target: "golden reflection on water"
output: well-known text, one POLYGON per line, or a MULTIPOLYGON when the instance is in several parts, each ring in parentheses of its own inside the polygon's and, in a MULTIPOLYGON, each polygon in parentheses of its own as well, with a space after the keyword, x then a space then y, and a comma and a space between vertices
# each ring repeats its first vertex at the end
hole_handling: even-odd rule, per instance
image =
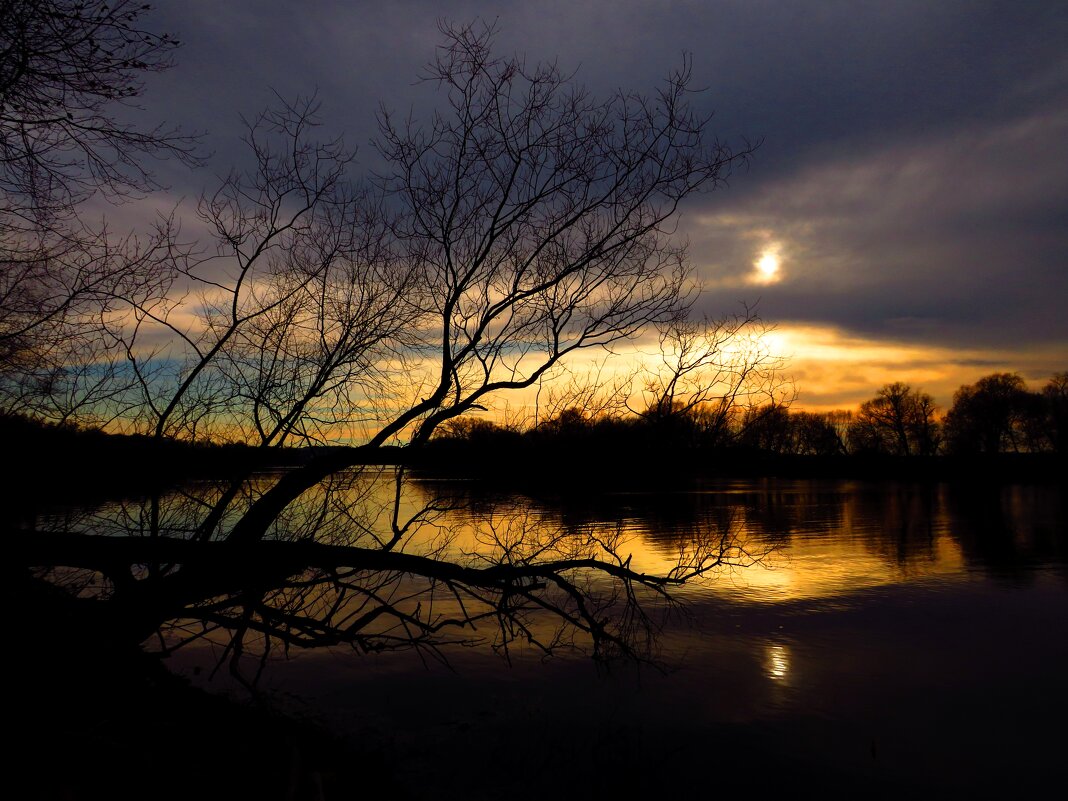
MULTIPOLYGON (((813 482, 772 482, 748 492, 748 498, 736 505, 732 521, 737 537, 751 553, 758 553, 762 542, 766 552, 755 566, 745 569, 726 569, 704 584, 699 591, 736 602, 774 603, 827 598, 870 588, 932 579, 953 580, 966 575, 967 559, 947 508, 944 487, 932 491, 889 486, 877 490, 844 482, 824 487, 813 482)), ((649 531, 642 544, 646 551, 661 550, 662 542, 649 531)), ((722 498, 737 490, 732 489, 715 493, 722 498)), ((651 552, 646 558, 652 563, 657 559, 651 552)))
POLYGON ((764 667, 766 675, 771 679, 777 681, 784 681, 789 678, 790 670, 790 651, 787 645, 779 644, 768 644, 765 649, 764 667))
POLYGON ((869 550, 861 543, 842 538, 830 541, 798 537, 753 568, 732 573, 728 582, 713 582, 706 588, 709 592, 739 600, 758 602, 781 602, 825 598, 850 592, 936 576, 944 577, 962 572, 963 558, 960 546, 947 535, 938 538, 930 558, 904 565, 891 561, 869 550))
MULTIPOLYGON (((828 598, 865 589, 934 578, 945 579, 964 575, 967 565, 959 539, 952 536, 947 500, 940 493, 898 488, 859 491, 848 483, 786 482, 744 482, 706 493, 709 503, 688 508, 698 493, 681 492, 667 499, 668 515, 624 508, 637 505, 641 496, 622 493, 617 498, 621 511, 614 520, 578 516, 516 496, 486 500, 455 481, 457 496, 441 504, 442 483, 431 488, 418 482, 407 483, 396 496, 392 469, 364 470, 332 497, 324 490, 313 490, 287 512, 283 536, 298 537, 313 519, 317 528, 304 533, 321 541, 374 548, 390 540, 391 520, 405 528, 395 549, 483 565, 504 554, 534 554, 550 539, 554 543, 539 558, 562 558, 592 542, 611 542, 617 554, 636 571, 662 575, 671 571, 689 544, 711 534, 727 533, 731 549, 726 563, 681 590, 691 597, 718 597, 734 603, 775 603, 828 598), (436 504, 435 511, 425 512, 428 502, 436 504)), ((97 525, 102 517, 121 518, 115 509, 96 514, 97 525)), ((190 523, 175 523, 175 536, 192 529, 190 523)), ((173 515, 180 522, 187 513, 179 508, 173 515)))
MULTIPOLYGON (((620 557, 641 573, 666 574, 675 567, 688 542, 711 533, 728 533, 731 546, 724 564, 682 590, 684 595, 719 597, 735 603, 772 603, 824 599, 861 590, 934 578, 943 580, 964 575, 967 563, 959 541, 953 537, 942 496, 907 490, 864 494, 848 483, 816 488, 805 482, 777 482, 769 489, 742 482, 710 494, 730 510, 728 515, 691 518, 684 514, 667 522, 642 514, 623 515, 612 521, 566 521, 559 510, 516 497, 483 504, 461 503, 411 530, 408 548, 418 550, 425 545, 442 557, 480 561, 481 555, 507 548, 525 552, 546 539, 546 531, 559 538, 564 531, 578 541, 612 540, 620 557)), ((413 515, 430 494, 417 484, 402 495, 403 516, 413 515)), ((680 492, 679 504, 693 497, 680 492)), ((389 481, 383 481, 382 490, 390 492, 389 481)))
MULTIPOLYGON (((736 603, 775 603, 822 599, 877 587, 936 578, 944 580, 963 576, 967 570, 964 552, 937 509, 916 506, 914 498, 894 499, 885 506, 867 507, 847 492, 837 495, 831 505, 836 519, 806 518, 804 510, 798 512, 786 535, 774 534, 751 510, 742 506, 728 523, 688 522, 683 529, 715 530, 717 526, 729 526, 734 547, 726 563, 683 589, 683 595, 719 597, 736 603)), ((666 574, 677 564, 682 538, 652 521, 632 516, 610 523, 587 522, 573 527, 574 535, 617 536, 620 556, 630 559, 630 567, 645 573, 666 574)), ((508 533, 510 529, 560 525, 550 512, 526 508, 517 524, 517 509, 502 509, 474 518, 464 513, 447 523, 453 535, 451 547, 456 553, 475 554, 493 538, 524 536, 508 533)))

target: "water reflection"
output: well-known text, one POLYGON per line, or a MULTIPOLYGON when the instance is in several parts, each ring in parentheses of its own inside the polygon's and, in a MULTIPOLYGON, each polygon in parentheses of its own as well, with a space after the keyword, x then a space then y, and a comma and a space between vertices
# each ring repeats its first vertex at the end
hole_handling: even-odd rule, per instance
POLYGON ((767 554, 766 544, 740 536, 736 526, 713 527, 700 522, 677 528, 648 555, 639 532, 621 524, 565 524, 544 511, 515 501, 466 503, 453 495, 413 483, 401 471, 374 469, 337 473, 275 508, 270 500, 290 473, 227 484, 195 484, 172 494, 105 506, 86 514, 42 519, 19 544, 30 553, 31 581, 69 589, 65 596, 113 638, 138 643, 154 636, 154 648, 166 656, 200 641, 217 647, 233 673, 254 685, 271 655, 301 649, 349 647, 362 654, 411 648, 438 659, 444 646, 483 645, 506 654, 529 647, 548 656, 562 649, 578 650, 601 660, 653 658, 662 618, 676 609, 675 586, 729 568, 746 568, 767 554))
MULTIPOLYGON (((91 558, 38 569, 37 579, 65 587, 71 596, 117 602, 130 629, 145 634, 162 625, 165 652, 202 639, 217 642, 227 655, 347 644, 361 651, 483 642, 502 649, 532 646, 551 653, 559 645, 631 655, 653 651, 656 632, 679 598, 696 604, 840 606, 858 594, 904 586, 968 584, 977 572, 1018 582, 1033 581, 1036 567, 1065 573, 1065 509, 1056 487, 997 487, 980 492, 948 485, 811 481, 727 481, 678 492, 630 492, 549 498, 491 491, 473 482, 404 479, 392 469, 374 468, 338 474, 280 512, 254 554, 222 549, 233 564, 212 556, 210 568, 188 564, 192 544, 202 553, 235 525, 279 477, 267 476, 247 482, 238 492, 213 483, 192 484, 166 496, 110 504, 88 512, 43 516, 33 524, 40 529, 108 536, 130 567, 115 574, 112 561, 91 558), (170 588, 153 624, 154 584, 170 588), (655 583, 653 577, 692 578, 680 587, 655 583), (309 557, 305 542, 333 549, 309 557), (288 548, 285 565, 272 543, 288 548)), ((763 658, 768 676, 785 681, 791 660, 787 647, 777 643, 763 658)))
POLYGON ((765 649, 765 671, 767 676, 774 681, 784 682, 789 678, 791 661, 789 648, 782 644, 768 644, 765 649))
MULTIPOLYGON (((365 546, 477 568, 608 553, 636 572, 667 572, 696 547, 727 555, 729 563, 678 590, 689 604, 656 618, 656 592, 627 597, 627 587, 574 569, 559 572, 572 581, 561 593, 535 596, 550 579, 530 573, 507 584, 463 584, 465 573, 431 577, 413 570, 307 562, 279 571, 263 548, 264 562, 209 570, 180 548, 133 561, 135 572, 117 584, 105 565, 36 571, 36 578, 67 587, 69 598, 121 598, 132 583, 143 590, 119 608, 143 631, 136 601, 156 611, 165 631, 151 646, 174 652, 170 664, 208 676, 225 656, 256 669, 272 645, 316 647, 304 658, 269 664, 265 683, 313 702, 358 739, 370 708, 383 731, 402 732, 422 750, 428 721, 454 720, 480 742, 508 743, 540 731, 562 759, 607 720, 630 722, 633 728, 600 740, 610 752, 623 737, 634 749, 619 757, 620 774, 645 758, 702 760, 734 742, 730 725, 754 723, 759 734, 729 752, 754 771, 785 756, 817 777, 825 767, 849 770, 864 791, 886 778, 887 766, 914 786, 952 795, 963 772, 1015 781, 1016 766, 1037 777, 1060 757, 1056 740, 1034 734, 1061 725, 1066 714, 1061 672, 1068 659, 1068 641, 1061 634, 1068 609, 1064 500, 1059 487, 917 485, 900 483, 737 481, 705 485, 692 491, 551 497, 494 492, 470 482, 405 481, 398 496, 389 470, 361 472, 308 493, 280 517, 267 542, 298 546, 310 537, 329 547, 365 546), (559 625, 582 601, 587 626, 614 620, 614 633, 637 654, 655 653, 679 669, 664 676, 645 673, 640 683, 584 684, 576 660, 556 659, 546 668, 542 656, 590 646, 589 632, 559 625), (457 673, 428 671, 420 657, 434 658, 445 634, 457 641, 509 646, 511 670, 485 648, 445 652, 457 673), (166 588, 175 604, 160 611, 154 605, 166 588), (335 659, 341 648, 360 651, 363 660, 335 659), (562 605, 550 612, 535 599, 562 605), (394 646, 404 652, 373 656, 394 646)), ((106 534, 123 543, 156 539, 192 542, 212 524, 205 545, 230 524, 210 517, 224 487, 205 483, 165 496, 35 519, 32 527, 106 534)), ((459 764, 470 755, 453 724, 437 724, 446 764, 459 764)), ((51 616, 83 638, 106 618, 51 616)), ((23 607, 54 600, 27 584, 23 607)), ((250 504, 262 490, 253 482, 242 490, 250 504)), ((109 665, 99 647, 89 657, 109 665)))
MULTIPOLYGON (((727 482, 687 492, 663 493, 622 492, 585 498, 573 493, 551 498, 489 493, 476 484, 427 482, 422 485, 435 492, 448 491, 458 500, 457 509, 477 508, 483 520, 520 508, 574 531, 619 530, 629 537, 628 548, 636 564, 651 570, 662 569, 692 532, 731 529, 758 566, 751 569, 723 568, 712 579, 686 589, 689 594, 717 596, 734 602, 775 603, 807 599, 823 599, 878 587, 920 581, 965 582, 974 571, 1010 575, 1022 565, 1064 566, 1068 557, 1062 535, 1067 517, 1058 487, 990 487, 979 490, 956 486, 886 482, 763 481, 727 482)), ((465 526, 473 516, 461 514, 465 526)))
MULTIPOLYGON (((729 558, 701 581, 683 589, 683 594, 720 597, 734 602, 771 603, 828 598, 871 588, 916 581, 960 581, 976 570, 1019 581, 1030 581, 1036 566, 1063 567, 1068 561, 1064 496, 1055 486, 1012 486, 975 489, 948 485, 811 481, 728 481, 690 491, 645 493, 629 492, 549 498, 491 491, 474 482, 420 479, 395 490, 392 468, 357 471, 304 496, 275 521, 270 537, 290 540, 309 539, 336 544, 386 547, 455 559, 478 559, 480 555, 525 548, 550 531, 581 541, 609 541, 620 557, 641 572, 664 573, 676 566, 681 552, 715 533, 729 534, 729 558)), ((217 485, 202 482, 163 498, 110 504, 79 516, 68 511, 29 522, 31 527, 142 537, 154 535, 187 539, 197 536, 222 491, 217 485)), ((232 504, 227 515, 238 518, 242 508, 232 504)), ((258 496, 254 481, 246 490, 251 500, 258 496)), ((215 530, 225 530, 227 519, 215 521, 215 530)))

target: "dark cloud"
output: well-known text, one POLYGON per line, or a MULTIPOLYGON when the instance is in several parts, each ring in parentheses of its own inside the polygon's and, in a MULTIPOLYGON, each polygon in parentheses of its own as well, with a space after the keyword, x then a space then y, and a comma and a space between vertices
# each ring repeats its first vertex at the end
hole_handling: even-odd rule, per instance
MULTIPOLYGON (((704 304, 711 313, 727 310, 736 300, 761 298, 762 312, 771 319, 837 326, 864 336, 951 346, 1068 346, 1068 324, 1061 308, 1068 295, 1068 8, 1062 3, 978 2, 621 2, 276 2, 188 0, 160 5, 155 18, 184 41, 176 69, 150 80, 145 113, 209 132, 216 173, 238 160, 239 113, 252 114, 271 100, 272 89, 287 97, 318 89, 328 132, 346 131, 350 143, 361 145, 360 167, 375 165, 369 143, 379 102, 398 110, 426 111, 434 101, 432 87, 414 82, 439 40, 438 19, 496 21, 500 52, 524 51, 532 59, 556 59, 596 92, 651 88, 690 52, 696 84, 708 88, 694 102, 714 115, 714 130, 729 141, 764 138, 750 172, 734 177, 730 187, 689 204, 684 221, 695 262, 712 291, 704 304), (782 248, 783 281, 762 288, 745 282, 760 248, 776 243, 782 248)), ((194 192, 204 177, 167 173, 178 193, 194 192)))
POLYGON ((160 7, 159 22, 184 40, 179 68, 155 82, 158 93, 180 115, 219 132, 231 127, 238 111, 252 112, 268 99, 268 86, 286 95, 319 87, 331 118, 365 142, 379 101, 404 107, 419 99, 411 84, 439 41, 437 20, 496 20, 500 52, 526 52, 531 59, 558 59, 563 67, 578 69, 580 80, 601 93, 618 87, 647 89, 678 64, 684 51, 693 54, 696 81, 708 90, 697 101, 718 112, 717 126, 726 136, 766 137, 763 161, 770 165, 809 150, 836 150, 839 140, 881 139, 893 131, 928 131, 965 120, 993 120, 1063 89, 1067 13, 1055 4, 956 2, 833 3, 758 2, 493 2, 321 2, 311 3, 189 0, 160 7))
POLYGON ((787 177, 764 177, 757 188, 731 202, 719 202, 688 222, 694 260, 726 291, 757 293, 742 283, 756 253, 770 241, 782 243, 784 280, 759 289, 764 313, 773 319, 832 323, 868 335, 952 344, 1027 345, 1033 343, 1068 342, 1068 319, 1062 309, 1068 293, 1065 228, 1068 192, 1068 113, 1052 109, 989 125, 970 124, 936 134, 897 138, 839 157, 814 162, 787 177))

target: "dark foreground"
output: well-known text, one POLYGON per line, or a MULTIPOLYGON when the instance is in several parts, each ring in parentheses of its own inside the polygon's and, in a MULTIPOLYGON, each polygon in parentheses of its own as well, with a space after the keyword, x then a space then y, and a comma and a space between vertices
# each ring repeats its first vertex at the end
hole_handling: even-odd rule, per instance
MULTIPOLYGON (((205 692, 135 653, 103 654, 74 630, 13 657, 19 668, 8 731, 16 733, 9 780, 21 799, 179 798, 341 799, 385 795, 395 799, 596 798, 735 792, 760 799, 811 791, 823 797, 1021 797, 1067 781, 1064 729, 1068 706, 1057 675, 1068 660, 1068 643, 1063 635, 1063 586, 1045 583, 1022 594, 1016 587, 986 597, 978 590, 951 602, 929 589, 894 598, 874 591, 837 607, 800 604, 738 611, 720 605, 696 610, 706 623, 699 639, 688 626, 666 633, 666 647, 688 651, 669 674, 620 665, 605 675, 577 657, 545 663, 520 655, 511 668, 489 653, 457 652, 451 670, 402 654, 346 659, 328 653, 303 656, 267 674, 261 699, 205 692)), ((194 653, 173 664, 201 683, 194 666, 208 655, 194 653)))

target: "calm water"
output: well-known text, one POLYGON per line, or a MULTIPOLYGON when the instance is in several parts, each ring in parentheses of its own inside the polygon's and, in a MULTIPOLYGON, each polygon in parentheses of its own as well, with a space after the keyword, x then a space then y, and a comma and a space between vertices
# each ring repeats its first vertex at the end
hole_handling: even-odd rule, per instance
MULTIPOLYGON (((494 798, 504 787, 511 797, 604 796, 626 788, 686 794, 726 788, 767 798, 805 786, 865 797, 968 792, 977 797, 1017 791, 1068 778, 1068 517, 1063 490, 1055 486, 964 486, 770 480, 723 483, 679 493, 612 493, 579 500, 540 500, 482 492, 475 484, 426 481, 417 492, 450 494, 466 507, 447 521, 454 530, 522 510, 550 524, 581 530, 624 530, 637 566, 667 564, 682 537, 702 528, 731 526, 760 560, 752 566, 727 569, 685 590, 686 612, 668 620, 658 641, 665 672, 622 665, 604 675, 581 657, 563 653, 546 662, 530 652, 514 651, 511 663, 480 649, 456 649, 446 667, 404 652, 362 657, 347 651, 308 652, 270 666, 262 684, 293 711, 312 715, 367 747, 369 758, 395 773, 402 796, 494 798)), ((189 673, 210 663, 210 653, 195 650, 173 658, 173 669, 189 673)))

